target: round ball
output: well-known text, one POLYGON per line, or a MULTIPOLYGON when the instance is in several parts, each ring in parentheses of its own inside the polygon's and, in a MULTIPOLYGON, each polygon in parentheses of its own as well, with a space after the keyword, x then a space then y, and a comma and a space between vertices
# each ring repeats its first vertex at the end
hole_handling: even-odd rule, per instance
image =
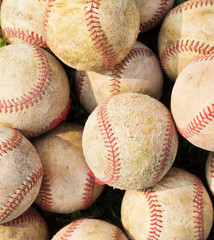
POLYGON ((209 196, 200 179, 197 177, 183 170, 176 168, 172 168, 160 182, 153 187, 139 191, 126 191, 122 201, 121 210, 121 218, 123 226, 129 235, 135 240, 156 239, 161 240, 172 239, 170 240, 202 239, 206 240, 210 233, 213 222, 213 210, 212 203, 209 196))
POLYGON ((208 186, 213 196, 214 196, 214 152, 210 152, 208 155, 206 162, 206 165, 205 174, 208 186))
POLYGON ((99 239, 106 240, 128 240, 127 238, 121 229, 114 225, 102 220, 94 219, 89 219, 83 218, 72 222, 64 227, 59 231, 55 234, 52 240, 60 240, 65 238, 68 240, 74 240, 78 239, 85 240, 101 240, 99 239))
POLYGON ((34 240, 49 240, 49 234, 47 225, 45 221, 42 217, 36 210, 31 207, 29 209, 17 218, 13 220, 6 223, 0 225, 0 239, 9 240, 21 240, 25 239, 34 240))
POLYGON ((0 66, 0 125, 15 128, 22 132, 26 137, 34 137, 39 135, 58 125, 62 120, 66 119, 70 105, 69 97, 70 93, 70 89, 68 79, 65 70, 58 61, 54 57, 44 50, 34 45, 19 43, 17 44, 13 44, 0 48, 0 60, 2 64, 0 66))
POLYGON ((33 143, 39 154, 44 168, 44 175, 40 191, 37 197, 36 202, 43 210, 58 213, 70 213, 81 209, 85 209, 91 206, 101 193, 104 187, 96 183, 94 178, 89 173, 89 169, 85 161, 82 150, 82 134, 83 128, 79 125, 68 123, 63 123, 47 133, 35 139, 33 143))
POLYGON ((205 0, 194 1, 190 0, 185 2, 181 4, 169 11, 164 20, 159 33, 158 46, 159 55, 163 69, 171 80, 175 80, 180 72, 187 63, 197 57, 204 55, 209 54, 214 52, 214 42, 213 38, 214 30, 214 10, 213 1, 203 1, 205 0))
POLYGON ((71 1, 57 0, 59 1, 50 1, 47 5, 44 23, 45 35, 48 46, 57 57, 66 64, 75 69, 86 71, 103 71, 112 67, 118 63, 129 53, 137 38, 139 30, 139 12, 135 0, 108 0, 102 1, 98 0, 86 1, 75 0, 71 1))
POLYGON ((43 167, 39 156, 36 150, 27 138, 26 138, 18 131, 14 129, 4 127, 0 127, 0 163, 1 171, 0 180, 1 184, 0 193, 0 222, 1 224, 12 220, 20 215, 24 212, 29 208, 36 198, 38 194, 41 185, 43 174, 43 167))
POLYGON ((194 145, 200 148, 210 151, 214 151, 213 139, 214 131, 214 122, 212 121, 214 117, 213 113, 214 111, 214 98, 213 94, 214 88, 214 54, 198 57, 192 61, 182 70, 177 79, 172 90, 171 101, 171 108, 172 114, 178 129, 181 135, 194 145))
POLYGON ((170 168, 174 161, 177 152, 178 144, 177 134, 170 114, 167 108, 159 101, 147 95, 132 93, 124 93, 112 97, 101 103, 92 113, 87 120, 83 132, 83 150, 86 161, 93 174, 98 182, 120 189, 131 189, 138 190, 156 184, 166 173, 170 168))
POLYGON ((38 46, 47 48, 47 44, 46 44, 44 39, 43 24, 43 20, 45 12, 47 1, 45 0, 36 1, 34 0, 4 0, 1 9, 1 21, 2 33, 7 42, 12 43, 30 43, 34 44, 38 46))
POLYGON ((80 102, 85 109, 90 113, 94 110, 96 106, 100 103, 113 95, 121 93, 129 92, 133 92, 147 94, 155 98, 160 98, 162 94, 163 82, 163 76, 159 61, 155 54, 146 46, 140 42, 136 42, 129 54, 118 64, 112 68, 106 71, 100 73, 88 71, 87 72, 81 71, 76 71, 75 81, 77 93, 79 97, 80 102))
POLYGON ((150 30, 160 23, 160 22, 168 10, 171 9, 174 3, 174 0, 136 0, 140 15, 140 31, 143 32, 150 30))

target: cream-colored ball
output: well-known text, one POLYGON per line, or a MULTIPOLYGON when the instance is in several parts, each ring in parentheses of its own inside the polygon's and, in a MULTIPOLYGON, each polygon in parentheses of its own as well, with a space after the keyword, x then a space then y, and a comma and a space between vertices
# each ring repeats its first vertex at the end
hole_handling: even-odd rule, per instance
POLYGON ((161 99, 160 98, 162 94, 163 82, 163 76, 160 64, 158 59, 154 53, 146 46, 142 43, 136 42, 129 54, 118 64, 112 68, 106 71, 100 73, 88 71, 87 72, 81 71, 76 71, 75 81, 77 93, 79 97, 80 102, 88 112, 92 112, 98 104, 105 100, 113 95, 121 93, 132 92, 147 94, 155 98, 161 99))
POLYGON ((79 239, 84 240, 128 240, 127 238, 121 229, 114 225, 105 221, 96 219, 89 219, 83 218, 74 221, 71 223, 67 225, 57 232, 52 239, 53 240, 59 240, 63 239, 70 240, 75 240, 79 239))
POLYGON ((158 46, 159 55, 163 69, 171 80, 175 80, 180 72, 187 63, 197 57, 204 55, 209 54, 214 52, 214 42, 213 38, 214 30, 214 0, 209 1, 201 0, 196 1, 194 0, 190 0, 181 4, 169 11, 164 20, 159 33, 158 46))
POLYGON ((194 145, 200 148, 210 151, 214 151, 214 122, 212 121, 214 117, 214 97, 213 93, 214 89, 214 53, 209 55, 202 56, 191 61, 180 73, 176 81, 172 90, 171 101, 171 107, 172 115, 174 119, 178 129, 181 135, 194 145))
POLYGON ((200 179, 196 176, 178 168, 172 168, 160 182, 153 187, 139 191, 126 191, 122 201, 121 210, 121 219, 124 228, 131 237, 135 240, 155 239, 162 240, 170 239, 171 240, 191 240, 202 239, 206 240, 211 230, 213 222, 213 207, 209 196, 200 179))
POLYGON ((136 0, 140 15, 140 28, 141 32, 145 32, 153 28, 160 23, 160 22, 166 13, 170 9, 171 9, 174 3, 174 0, 136 0))
POLYGON ((29 209, 17 218, 13 220, 6 223, 0 225, 0 239, 3 240, 24 240, 22 239, 31 240, 49 240, 49 234, 47 225, 44 219, 43 218, 34 208, 30 207, 29 209))
POLYGON ((177 152, 178 144, 178 140, 176 131, 169 111, 161 102, 147 95, 132 93, 124 93, 112 97, 101 103, 92 113, 87 120, 83 132, 83 150, 86 161, 91 171, 95 176, 97 182, 104 183, 110 186, 121 189, 131 189, 138 190, 156 184, 167 172, 173 164, 177 152))
POLYGON ((0 169, 1 167, 0 181, 1 185, 0 190, 0 222, 1 224, 12 220, 20 215, 28 209, 37 197, 41 184, 44 170, 39 156, 36 150, 27 138, 26 138, 18 131, 14 129, 4 127, 0 127, 0 169))
POLYGON ((208 155, 206 162, 206 165, 205 174, 208 186, 213 196, 214 196, 214 152, 210 152, 208 155))
POLYGON ((70 213, 81 209, 85 209, 91 206, 100 195, 104 187, 96 183, 94 178, 89 173, 89 169, 85 161, 82 150, 82 134, 83 128, 78 125, 70 123, 62 123, 54 129, 43 135, 33 140, 33 143, 39 154, 44 167, 44 175, 40 191, 37 197, 36 202, 43 210, 58 213, 70 213))
POLYGON ((1 7, 1 23, 2 31, 3 35, 9 43, 30 43, 34 44, 38 46, 47 48, 47 44, 46 44, 44 39, 43 24, 43 20, 47 3, 47 0, 34 1, 36 0, 4 0, 1 7))
POLYGON ((64 1, 66 0, 51 1, 49 0, 44 21, 44 25, 46 41, 49 47, 58 58, 66 64, 75 69, 86 71, 103 71, 109 69, 118 63, 129 53, 137 38, 140 24, 139 13, 135 0, 107 0, 103 1, 97 0, 86 1, 80 0, 64 1))
POLYGON ((8 45, 0 49, 0 59, 1 63, 0 68, 0 125, 15 128, 22 132, 26 137, 35 137, 45 132, 59 124, 62 120, 66 119, 69 110, 70 104, 69 98, 70 92, 69 82, 65 71, 61 64, 50 54, 41 48, 34 45, 23 43, 14 44, 8 45))

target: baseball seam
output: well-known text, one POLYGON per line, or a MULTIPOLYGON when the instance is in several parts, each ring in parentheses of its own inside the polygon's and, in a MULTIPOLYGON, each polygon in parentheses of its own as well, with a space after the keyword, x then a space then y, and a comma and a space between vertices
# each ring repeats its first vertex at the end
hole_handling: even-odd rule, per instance
POLYGON ((90 207, 92 205, 93 201, 93 195, 95 187, 95 179, 91 176, 89 172, 87 174, 86 181, 83 194, 82 201, 82 209, 86 209, 90 207))
POLYGON ((84 219, 80 219, 76 220, 70 224, 70 225, 63 235, 64 236, 61 236, 60 240, 69 240, 73 233, 79 225, 80 224, 81 224, 84 219))
POLYGON ((122 235, 123 235, 123 233, 121 229, 117 227, 115 227, 115 228, 112 235, 112 240, 120 240, 122 235))
POLYGON ((38 181, 43 175, 43 173, 44 171, 43 166, 31 173, 25 180, 22 184, 20 188, 19 187, 16 191, 10 198, 4 206, 4 207, 1 208, 0 213, 0 223, 1 223, 10 216, 13 211, 19 206, 26 195, 31 191, 38 181))
POLYGON ((55 2, 55 0, 48 0, 48 2, 46 6, 44 17, 43 25, 44 35, 45 42, 47 42, 47 28, 49 17, 50 11, 51 13, 51 9, 53 6, 53 2, 55 2))
POLYGON ((79 71, 79 74, 77 82, 77 94, 80 101, 82 98, 82 94, 84 83, 86 79, 87 75, 85 71, 79 71))
POLYGON ((193 209, 194 217, 193 215, 194 221, 194 239, 199 240, 204 240, 204 236, 203 219, 203 185, 199 178, 195 178, 194 182, 193 193, 193 205, 194 211, 193 209))
POLYGON ((141 31, 144 31, 144 27, 146 30, 154 26, 161 18, 164 14, 167 6, 167 2, 168 4, 169 0, 161 0, 161 2, 157 10, 151 18, 152 19, 150 19, 146 22, 140 24, 140 27, 141 31))
POLYGON ((20 144, 22 140, 22 136, 20 132, 14 129, 11 129, 12 133, 11 136, 10 136, 0 143, 0 156, 1 156, 6 153, 8 152, 9 151, 7 150, 12 151, 14 147, 15 149, 20 144))
POLYGON ((154 188, 148 188, 144 190, 143 193, 147 201, 150 211, 150 225, 149 229, 148 238, 146 239, 153 240, 158 240, 160 237, 162 230, 163 226, 162 222, 163 223, 162 219, 163 217, 162 215, 161 204, 159 203, 157 195, 153 189, 154 188))
POLYGON ((47 48, 47 45, 42 36, 40 36, 32 31, 26 30, 27 31, 22 30, 19 28, 6 27, 2 29, 2 34, 5 40, 10 42, 9 38, 10 39, 13 38, 20 39, 30 44, 34 44, 41 47, 47 48))
POLYGON ((167 119, 168 118, 167 122, 167 126, 164 140, 162 152, 158 165, 153 177, 152 181, 152 185, 154 185, 159 181, 162 174, 164 170, 168 160, 169 160, 170 152, 172 144, 173 137, 175 133, 174 125, 172 119, 171 120, 171 115, 168 113, 167 119))
POLYGON ((40 194, 41 198, 41 208, 46 211, 50 211, 51 208, 53 204, 53 200, 52 196, 51 191, 49 180, 47 174, 45 173, 43 177, 43 178, 39 194, 40 194))
POLYGON ((90 5, 85 7, 86 13, 86 20, 89 33, 90 31, 91 38, 94 43, 95 46, 102 56, 103 60, 104 60, 105 66, 104 70, 110 69, 111 67, 115 65, 116 59, 116 55, 113 49, 113 47, 108 41, 107 37, 105 33, 102 29, 99 19, 99 15, 98 12, 100 5, 100 0, 90 0, 85 3, 90 5))
POLYGON ((212 153, 211 157, 210 168, 211 178, 214 178, 214 154, 212 153))

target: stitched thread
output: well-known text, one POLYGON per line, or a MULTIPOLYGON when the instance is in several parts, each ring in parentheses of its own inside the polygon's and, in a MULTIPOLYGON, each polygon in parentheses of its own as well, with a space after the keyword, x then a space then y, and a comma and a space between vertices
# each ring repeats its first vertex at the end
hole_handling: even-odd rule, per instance
POLYGON ((95 179, 89 174, 91 173, 88 173, 86 179, 82 201, 82 209, 86 209, 90 207, 92 205, 93 201, 93 196, 95 185, 95 179))
POLYGON ((80 224, 82 223, 84 219, 82 218, 83 219, 79 219, 71 223, 63 235, 60 239, 61 240, 69 240, 69 239, 72 235, 73 233, 79 225, 80 224))
POLYGON ((154 15, 153 15, 151 19, 150 19, 146 22, 142 23, 140 26, 141 31, 142 31, 145 29, 143 28, 148 29, 150 28, 159 21, 164 14, 167 6, 167 2, 168 4, 169 0, 161 0, 161 2, 157 10, 154 15))
POLYGON ((77 84, 77 94, 80 100, 81 98, 82 100, 82 92, 85 80, 86 80, 87 75, 85 71, 79 71, 79 74, 77 84))
POLYGON ((154 188, 148 188, 142 191, 147 201, 150 211, 150 222, 149 233, 147 239, 148 240, 158 240, 160 237, 162 230, 163 227, 162 222, 163 224, 162 216, 163 218, 162 214, 161 205, 158 200, 157 195, 153 189, 154 188))
POLYGON ((211 178, 214 178, 214 155, 212 152, 211 158, 210 167, 210 171, 212 175, 211 174, 211 178))
POLYGON ((193 215, 194 221, 194 225, 195 223, 194 230, 194 239, 197 240, 204 240, 204 236, 203 219, 203 185, 201 181, 201 180, 196 177, 195 176, 193 191, 193 197, 194 217, 193 215))
POLYGON ((156 170, 153 177, 152 181, 152 185, 154 185, 159 181, 162 174, 169 159, 171 147, 175 129, 174 130, 174 125, 172 119, 171 120, 171 115, 168 113, 167 119, 168 117, 167 123, 167 127, 166 131, 163 145, 162 154, 160 157, 160 159, 156 170))
POLYGON ((47 42, 47 28, 49 17, 50 11, 51 13, 51 9, 53 6, 53 2, 55 2, 55 0, 48 0, 48 1, 45 11, 43 24, 44 36, 45 42, 47 42))
POLYGON ((116 60, 116 56, 112 46, 108 41, 107 37, 102 29, 99 19, 98 12, 100 5, 100 0, 90 0, 86 1, 87 6, 85 7, 86 13, 86 18, 88 30, 90 32, 92 40, 97 49, 101 54, 105 64, 105 66, 104 70, 110 69, 111 67, 115 65, 116 60))
POLYGON ((37 183, 39 179, 43 176, 44 171, 43 166, 41 168, 37 169, 28 176, 22 184, 22 186, 18 189, 16 190, 15 194, 13 194, 4 206, 0 211, 0 223, 1 223, 10 216, 13 211, 19 206, 24 198, 33 188, 37 183))
POLYGON ((26 42, 30 44, 34 44, 40 47, 47 48, 47 45, 42 36, 40 36, 32 31, 27 30, 25 31, 18 28, 7 27, 2 29, 2 33, 4 38, 7 42, 12 38, 21 39, 21 40, 26 42))
POLYGON ((123 235, 123 233, 121 229, 117 227, 115 227, 115 228, 112 235, 112 240, 120 240, 123 235))

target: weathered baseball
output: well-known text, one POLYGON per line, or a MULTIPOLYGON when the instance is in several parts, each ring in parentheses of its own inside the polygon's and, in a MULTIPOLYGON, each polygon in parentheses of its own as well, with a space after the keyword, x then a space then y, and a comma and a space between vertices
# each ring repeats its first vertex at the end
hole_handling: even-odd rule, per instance
POLYGON ((2 32, 5 39, 10 43, 18 43, 25 42, 34 44, 43 47, 48 48, 44 40, 43 25, 43 20, 45 12, 47 1, 45 0, 4 0, 1 7, 1 22, 2 32))
POLYGON ((69 110, 70 104, 69 98, 70 90, 68 79, 65 70, 57 60, 50 54, 44 50, 34 45, 21 43, 16 44, 11 44, 0 49, 0 90, 0 125, 15 128, 21 131, 26 137, 33 137, 45 132, 59 124, 62 120, 66 119, 69 110))
POLYGON ((103 1, 99 0, 88 0, 84 1, 80 0, 67 1, 61 0, 49 0, 47 6, 44 21, 44 25, 46 41, 49 47, 56 56, 62 61, 69 66, 79 70, 90 71, 103 71, 109 69, 120 62, 129 52, 136 41, 139 31, 140 20, 139 13, 135 0, 107 0, 103 1))
POLYGON ((92 112, 97 105, 106 99, 116 94, 128 92, 133 92, 147 94, 155 98, 160 98, 162 94, 163 82, 163 76, 159 61, 155 54, 146 46, 142 43, 136 42, 134 46, 128 55, 118 64, 112 68, 106 71, 100 73, 88 71, 89 72, 80 71, 76 71, 76 75, 75 79, 76 85, 76 89, 81 103, 88 112, 92 112))
POLYGON ((172 114, 178 129, 181 135, 194 145, 203 149, 210 151, 214 151, 214 147, 213 143, 214 137, 214 122, 212 121, 214 117, 214 98, 213 94, 214 88, 214 54, 202 56, 191 61, 180 73, 176 81, 172 90, 171 101, 171 108, 172 114))
POLYGON ((214 152, 210 152, 208 155, 207 162, 206 160, 206 165, 205 174, 208 185, 208 186, 210 190, 214 197, 214 152))
POLYGON ((132 239, 137 240, 153 239, 164 240, 168 239, 173 240, 202 240, 206 240, 210 232, 213 222, 213 207, 209 196, 200 179, 194 175, 187 172, 181 169, 176 168, 172 168, 160 182, 153 187, 139 191, 126 191, 122 201, 121 210, 121 218, 123 226, 132 239))
POLYGON ((177 134, 169 111, 161 102, 147 95, 132 93, 126 93, 115 95, 100 104, 91 114, 87 120, 83 132, 83 150, 86 161, 93 174, 98 182, 120 189, 131 189, 138 190, 156 184, 166 173, 170 168, 174 161, 177 152, 178 142, 177 134))
POLYGON ((36 200, 36 202, 43 210, 58 213, 70 213, 81 209, 85 209, 91 206, 101 193, 104 187, 96 183, 94 178, 89 173, 89 169, 85 161, 82 150, 82 134, 83 128, 79 125, 68 123, 62 123, 54 129, 43 135, 33 140, 33 144, 39 153, 44 169, 44 175, 41 188, 36 200))
POLYGON ((214 30, 214 0, 201 0, 193 1, 189 0, 178 6, 169 11, 164 20, 159 33, 158 46, 159 55, 161 62, 162 66, 164 70, 171 80, 175 80, 182 69, 188 62, 199 56, 208 54, 214 52, 214 42, 213 38, 214 30))
POLYGON ((63 239, 70 240, 76 240, 78 239, 85 240, 128 240, 127 238, 121 229, 114 225, 105 221, 96 219, 89 219, 83 218, 74 221, 61 229, 61 230, 56 233, 52 239, 53 240, 59 240, 63 239))
POLYGON ((175 0, 136 0, 140 15, 140 30, 141 32, 145 32, 153 28, 160 23, 167 11, 173 7, 174 1, 175 0))
POLYGON ((40 188, 42 180, 43 172, 43 167, 39 156, 36 150, 30 142, 17 130, 9 128, 4 127, 0 127, 0 165, 1 169, 0 180, 1 185, 0 190, 0 223, 4 223, 12 220, 20 215, 28 209, 35 200, 40 188))
POLYGON ((6 223, 0 225, 0 239, 3 240, 24 240, 22 239, 31 240, 49 240, 49 234, 47 225, 44 219, 43 218, 34 208, 30 207, 29 209, 17 218, 13 220, 6 223))

